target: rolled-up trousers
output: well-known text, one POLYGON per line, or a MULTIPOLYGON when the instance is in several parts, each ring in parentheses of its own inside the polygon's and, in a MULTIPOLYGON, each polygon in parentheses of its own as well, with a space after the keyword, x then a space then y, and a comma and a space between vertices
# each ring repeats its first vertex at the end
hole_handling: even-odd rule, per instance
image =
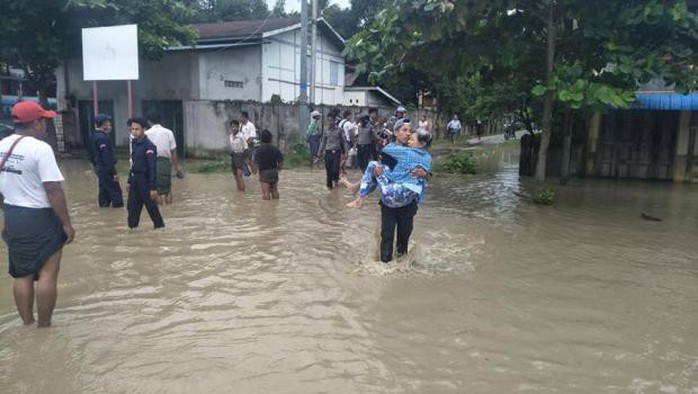
POLYGON ((159 228, 164 227, 164 222, 157 205, 156 201, 152 200, 150 196, 150 191, 148 187, 145 175, 141 174, 134 174, 131 180, 127 204, 128 216, 128 224, 129 228, 133 228, 138 227, 143 206, 145 205, 147 211, 153 223, 155 228, 159 228))
POLYGON ((333 186, 333 182, 339 181, 340 168, 341 154, 341 150, 326 150, 324 159, 326 172, 326 183, 327 187, 331 189, 333 186))

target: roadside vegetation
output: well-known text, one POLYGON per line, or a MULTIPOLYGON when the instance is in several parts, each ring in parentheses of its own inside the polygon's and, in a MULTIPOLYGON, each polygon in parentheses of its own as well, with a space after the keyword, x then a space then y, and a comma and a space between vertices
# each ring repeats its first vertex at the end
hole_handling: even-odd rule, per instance
POLYGON ((462 151, 460 152, 450 154, 444 158, 436 161, 434 167, 435 172, 440 173, 463 174, 477 174, 480 169, 477 156, 471 151, 462 151))
POLYGON ((230 159, 226 158, 209 159, 197 160, 192 160, 188 161, 187 169, 193 173, 211 173, 231 171, 231 166, 230 159))
POLYGON ((555 199, 555 193, 553 189, 547 188, 543 188, 535 195, 533 200, 535 204, 542 205, 552 205, 555 199))
MULTIPOLYGON (((188 159, 186 167, 188 171, 194 173, 215 173, 231 171, 231 164, 228 156, 211 159, 188 159)), ((304 142, 298 140, 291 145, 290 152, 284 156, 284 168, 287 169, 298 167, 307 166, 311 163, 311 155, 307 146, 304 142)))
POLYGON ((312 156, 309 150, 308 144, 301 140, 296 140, 291 146, 291 151, 285 156, 284 161, 284 166, 288 168, 303 166, 309 166, 312 160, 312 156))

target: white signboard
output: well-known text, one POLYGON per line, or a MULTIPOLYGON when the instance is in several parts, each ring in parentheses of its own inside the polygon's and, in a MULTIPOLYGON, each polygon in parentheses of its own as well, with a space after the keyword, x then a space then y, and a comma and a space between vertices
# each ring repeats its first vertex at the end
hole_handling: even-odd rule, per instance
POLYGON ((115 80, 139 80, 138 40, 136 24, 107 27, 89 28, 82 29, 83 69, 84 81, 115 80))

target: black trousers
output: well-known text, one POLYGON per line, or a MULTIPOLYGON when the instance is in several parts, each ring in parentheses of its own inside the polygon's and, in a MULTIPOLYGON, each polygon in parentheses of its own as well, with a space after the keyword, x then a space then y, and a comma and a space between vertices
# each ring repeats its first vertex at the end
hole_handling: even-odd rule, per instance
POLYGON ((131 180, 127 204, 128 216, 128 224, 129 228, 133 228, 138 227, 143 206, 145 205, 147 211, 156 228, 164 227, 164 222, 159 210, 156 202, 150 198, 150 191, 147 185, 145 175, 141 174, 134 174, 131 180))
POLYGON ((363 172, 367 169, 368 163, 372 160, 376 160, 377 156, 375 146, 374 144, 368 144, 364 145, 357 145, 357 159, 360 170, 363 172))
POLYGON ((406 206, 398 208, 390 208, 380 203, 381 209, 381 240, 380 249, 381 261, 386 263, 392 260, 393 256, 393 246, 396 227, 397 227, 397 255, 398 257, 407 253, 409 241, 413 228, 413 221, 418 209, 417 201, 413 201, 412 203, 406 206))
POLYGON ((339 181, 340 170, 341 154, 341 150, 326 150, 324 159, 326 172, 326 183, 327 187, 331 189, 333 186, 333 182, 339 181))
POLYGON ((118 181, 114 180, 113 176, 110 170, 97 167, 96 172, 98 179, 98 203, 100 207, 107 207, 112 206, 116 208, 124 206, 122 191, 118 181))

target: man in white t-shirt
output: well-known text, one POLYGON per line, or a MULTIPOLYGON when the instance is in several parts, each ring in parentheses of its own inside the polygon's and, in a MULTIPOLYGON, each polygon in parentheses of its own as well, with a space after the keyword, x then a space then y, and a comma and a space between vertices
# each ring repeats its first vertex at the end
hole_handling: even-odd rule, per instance
POLYGON ((452 118, 447 125, 447 130, 450 136, 450 137, 452 144, 455 144, 457 138, 460 134, 461 132, 462 126, 457 114, 454 114, 452 118))
POLYGON ((343 136, 345 140, 345 145, 347 149, 343 155, 340 164, 340 173, 346 176, 347 174, 347 166, 351 167, 351 163, 349 163, 349 153, 353 146, 354 135, 355 125, 351 120, 352 112, 349 110, 345 110, 342 114, 342 119, 338 123, 339 128, 342 130, 343 136))
POLYGON ((57 296, 57 281, 63 246, 73 241, 75 236, 61 183, 64 179, 58 167, 51 147, 41 139, 46 138, 47 119, 54 118, 55 112, 45 110, 35 102, 24 101, 14 105, 11 112, 16 132, 0 141, 0 197, 4 210, 4 226, 2 236, 8 247, 9 273, 14 278, 13 291, 16 307, 25 325, 32 325, 35 321, 33 312, 34 298, 36 293, 39 327, 51 326, 51 319, 57 296), (37 281, 36 289, 33 281, 37 281))
POLYGON ((249 115, 247 111, 242 111, 241 116, 239 120, 240 124, 240 131, 246 140, 248 147, 246 154, 246 162, 250 170, 254 173, 256 173, 256 169, 253 161, 254 149, 256 142, 257 138, 257 134, 255 125, 249 120, 249 115))
POLYGON ((247 158, 246 153, 248 150, 247 140, 240 130, 240 124, 238 120, 232 120, 229 124, 230 128, 229 141, 229 150, 231 157, 231 166, 236 182, 237 191, 245 191, 245 185, 243 176, 247 158))
POLYGON ((146 136, 157 148, 157 173, 156 178, 158 198, 158 204, 162 205, 164 203, 169 204, 172 202, 171 184, 171 172, 173 164, 176 170, 177 177, 182 178, 182 167, 178 161, 175 136, 172 130, 166 128, 161 125, 161 116, 156 113, 152 113, 147 116, 147 120, 149 127, 145 132, 146 136))
POLYGON ((249 115, 247 111, 242 111, 241 116, 239 121, 241 126, 240 131, 247 140, 248 146, 254 142, 251 140, 257 140, 257 134, 255 125, 249 120, 249 115))

